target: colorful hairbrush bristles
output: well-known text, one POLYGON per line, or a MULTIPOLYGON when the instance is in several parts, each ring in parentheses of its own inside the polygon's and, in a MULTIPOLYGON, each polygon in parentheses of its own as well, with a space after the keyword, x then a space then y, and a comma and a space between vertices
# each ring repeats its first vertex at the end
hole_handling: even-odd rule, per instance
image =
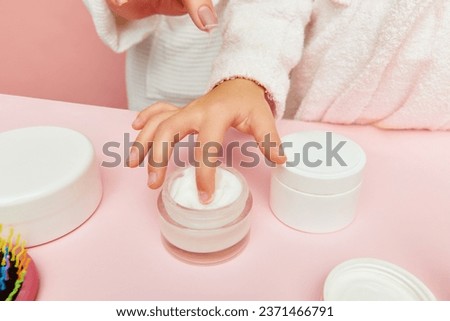
POLYGON ((21 240, 20 233, 14 240, 14 229, 10 228, 8 235, 6 239, 2 237, 2 226, 0 223, 0 300, 5 301, 14 300, 24 281, 30 259, 27 255, 25 247, 25 242, 21 240))

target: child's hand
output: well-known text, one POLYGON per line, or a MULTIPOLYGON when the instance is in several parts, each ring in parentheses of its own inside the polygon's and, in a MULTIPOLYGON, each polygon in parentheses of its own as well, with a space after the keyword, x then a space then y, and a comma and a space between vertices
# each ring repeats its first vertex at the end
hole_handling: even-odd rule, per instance
POLYGON ((201 144, 195 148, 195 160, 200 164, 196 171, 196 178, 200 202, 207 203, 212 201, 215 187, 215 167, 205 165, 206 159, 210 164, 216 162, 213 158, 204 159, 203 146, 209 142, 217 142, 221 147, 225 132, 229 127, 233 127, 242 132, 253 135, 265 157, 276 163, 285 163, 285 156, 279 155, 280 140, 271 110, 265 98, 264 90, 252 81, 243 79, 237 79, 224 82, 205 95, 181 109, 166 103, 159 102, 140 112, 133 123, 133 129, 141 130, 130 152, 128 163, 131 168, 139 165, 150 150, 149 160, 151 160, 156 164, 164 164, 164 166, 152 167, 149 161, 148 170, 149 175, 148 186, 154 189, 160 187, 164 180, 167 164, 173 149, 173 144, 192 133, 198 133, 197 141, 201 144), (260 143, 265 141, 269 138, 272 143, 272 148, 263 147, 260 143))
POLYGON ((156 14, 160 14, 174 16, 183 15, 188 13, 195 24, 200 30, 208 31, 218 25, 217 17, 211 0, 136 0, 106 0, 110 9, 112 10, 115 15, 126 20, 132 20, 139 19, 156 14))

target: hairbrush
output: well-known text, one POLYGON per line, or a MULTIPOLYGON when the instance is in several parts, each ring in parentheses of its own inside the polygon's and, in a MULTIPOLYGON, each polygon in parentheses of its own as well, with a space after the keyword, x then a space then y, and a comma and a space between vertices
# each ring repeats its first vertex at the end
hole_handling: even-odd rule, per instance
POLYGON ((13 228, 10 228, 5 239, 2 235, 3 226, 0 223, 0 301, 30 301, 36 298, 39 285, 39 280, 37 270, 35 264, 27 252, 25 245, 25 241, 21 239, 20 233, 15 237, 13 228))

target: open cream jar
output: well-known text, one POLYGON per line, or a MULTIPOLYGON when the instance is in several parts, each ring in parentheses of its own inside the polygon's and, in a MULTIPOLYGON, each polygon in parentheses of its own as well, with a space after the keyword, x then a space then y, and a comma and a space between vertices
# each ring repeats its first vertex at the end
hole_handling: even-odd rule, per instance
POLYGON ((180 259, 192 263, 207 264, 218 263, 229 259, 240 252, 246 245, 250 228, 250 219, 249 215, 252 204, 252 197, 246 182, 242 175, 232 168, 218 167, 216 173, 216 189, 213 201, 209 204, 201 204, 198 199, 195 177, 195 168, 189 167, 177 170, 166 180, 158 199, 160 229, 164 244, 169 251, 180 259))
POLYGON ((287 157, 287 162, 273 169, 271 179, 270 205, 273 212, 278 219, 290 227, 301 231, 315 233, 325 233, 339 230, 350 224, 355 219, 357 202, 366 162, 366 157, 364 151, 359 145, 347 138, 332 132, 312 131, 307 131, 287 135, 282 138, 284 152, 287 157))

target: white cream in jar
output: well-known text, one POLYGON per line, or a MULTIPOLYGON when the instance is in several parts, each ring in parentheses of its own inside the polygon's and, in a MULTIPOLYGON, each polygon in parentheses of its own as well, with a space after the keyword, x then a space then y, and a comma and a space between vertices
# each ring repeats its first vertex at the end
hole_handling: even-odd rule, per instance
POLYGON ((170 187, 170 196, 179 204, 187 208, 196 209, 216 209, 233 203, 239 196, 242 192, 242 185, 237 176, 229 171, 218 168, 216 175, 216 183, 214 197, 211 203, 204 204, 199 201, 195 177, 195 167, 188 167, 183 172, 183 174, 175 179, 170 187))

